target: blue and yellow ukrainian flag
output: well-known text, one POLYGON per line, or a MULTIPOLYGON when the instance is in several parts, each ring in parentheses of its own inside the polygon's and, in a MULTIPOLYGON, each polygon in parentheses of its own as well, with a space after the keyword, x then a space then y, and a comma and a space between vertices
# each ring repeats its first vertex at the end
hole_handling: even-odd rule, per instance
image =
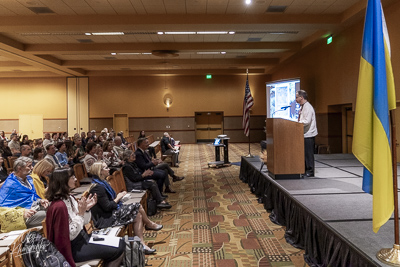
POLYGON ((389 110, 396 108, 396 104, 394 82, 392 68, 390 58, 390 43, 383 11, 380 0, 368 0, 365 22, 363 40, 357 96, 353 141, 353 153, 364 166, 363 185, 363 191, 373 194, 373 230, 376 234, 380 228, 392 215, 394 208, 394 199, 392 169, 392 160, 390 144, 390 133, 389 110))

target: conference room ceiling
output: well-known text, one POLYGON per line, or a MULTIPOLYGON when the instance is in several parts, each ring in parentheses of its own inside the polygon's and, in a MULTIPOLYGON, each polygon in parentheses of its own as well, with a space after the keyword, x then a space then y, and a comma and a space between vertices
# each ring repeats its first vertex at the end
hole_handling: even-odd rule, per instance
MULTIPOLYGON (((248 68, 250 74, 269 74, 282 63, 311 46, 363 19, 367 0, 252 0, 250 5, 243 0, 0 0, 0 77, 98 76, 133 75, 169 75, 244 74, 248 68), (97 35, 100 33, 112 33, 116 35, 97 35)), ((384 6, 396 4, 397 0, 381 0, 384 6)))

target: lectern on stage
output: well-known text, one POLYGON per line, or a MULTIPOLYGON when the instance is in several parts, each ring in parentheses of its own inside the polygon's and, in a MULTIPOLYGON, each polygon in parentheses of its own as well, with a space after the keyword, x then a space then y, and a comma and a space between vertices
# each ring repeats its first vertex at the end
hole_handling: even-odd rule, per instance
POLYGON ((267 118, 266 122, 267 152, 267 166, 269 174, 275 179, 299 179, 301 175, 305 172, 304 151, 304 128, 303 124, 285 119, 275 118, 267 118))

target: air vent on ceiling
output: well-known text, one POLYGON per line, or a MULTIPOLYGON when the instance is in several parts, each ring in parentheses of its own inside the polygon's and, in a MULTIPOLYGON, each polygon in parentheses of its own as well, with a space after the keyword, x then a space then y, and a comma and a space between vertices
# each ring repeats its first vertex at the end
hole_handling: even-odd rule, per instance
POLYGON ((109 60, 114 60, 117 58, 113 57, 104 57, 104 59, 109 60))
POLYGON ((152 55, 160 57, 178 57, 179 55, 177 50, 153 50, 152 53, 152 55))
POLYGON ((260 42, 261 40, 261 38, 249 38, 248 37, 247 42, 260 42))
POLYGON ((93 43, 93 40, 91 39, 75 39, 80 43, 93 43))
POLYGON ((51 8, 45 7, 28 7, 28 9, 29 9, 33 12, 37 14, 54 14, 55 12, 50 9, 51 8))
POLYGON ((267 12, 282 13, 286 10, 287 6, 269 6, 266 11, 267 12))

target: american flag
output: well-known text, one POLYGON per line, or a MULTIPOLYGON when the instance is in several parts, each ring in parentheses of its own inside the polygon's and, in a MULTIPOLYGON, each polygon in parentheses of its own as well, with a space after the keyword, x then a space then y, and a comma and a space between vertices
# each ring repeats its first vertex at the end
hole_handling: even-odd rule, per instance
POLYGON ((244 133, 247 137, 249 134, 250 128, 249 123, 250 125, 250 110, 254 103, 251 93, 248 81, 248 77, 247 75, 246 83, 244 100, 243 105, 243 119, 242 124, 244 131, 244 133))

